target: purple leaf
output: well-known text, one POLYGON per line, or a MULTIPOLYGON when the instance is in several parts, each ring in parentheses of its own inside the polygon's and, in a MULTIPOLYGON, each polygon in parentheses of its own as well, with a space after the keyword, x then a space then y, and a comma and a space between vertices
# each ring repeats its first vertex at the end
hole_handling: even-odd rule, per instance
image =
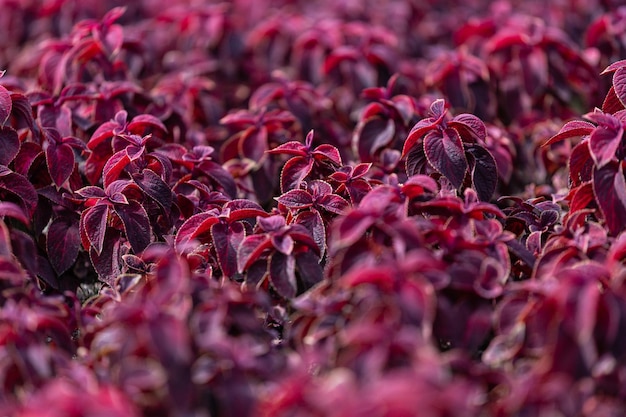
POLYGON ((173 200, 172 193, 168 185, 164 182, 162 178, 153 171, 149 169, 145 169, 140 173, 134 174, 132 177, 135 182, 140 188, 164 210, 165 214, 169 216, 173 200))
POLYGON ((424 139, 424 152, 431 166, 447 178, 455 188, 459 188, 461 185, 468 167, 467 161, 464 152, 463 144, 457 131, 451 128, 447 128, 441 132, 433 132, 428 134, 424 139))
POLYGON ((58 217, 52 221, 49 227, 46 242, 46 246, 48 257, 54 269, 59 276, 71 267, 77 258, 80 247, 80 239, 78 223, 71 217, 58 217))
POLYGON ((106 229, 107 229, 107 223, 109 211, 109 205, 102 203, 100 203, 88 209, 82 213, 82 223, 91 247, 95 250, 96 254, 100 254, 102 252, 106 229))
POLYGON ((488 150, 479 145, 468 146, 468 152, 471 156, 470 164, 473 187, 476 191, 480 200, 485 201, 489 201, 497 188, 498 175, 496 161, 488 150))
POLYGON ((329 161, 333 164, 337 166, 342 166, 342 161, 339 150, 335 146, 327 144, 321 144, 311 153, 315 160, 329 161))
POLYGON ((351 205, 342 197, 338 195, 334 194, 327 194, 322 196, 317 199, 316 204, 320 207, 332 213, 339 214, 343 214, 351 205))
POLYGON ((0 127, 0 164, 7 166, 15 157, 18 153, 20 148, 20 142, 18 134, 16 130, 8 126, 0 127))
POLYGON ((272 246, 269 237, 264 234, 262 235, 253 235, 247 236, 238 249, 237 258, 237 264, 238 272, 241 273, 245 272, 248 267, 259 259, 264 250, 268 249, 272 246))
POLYGON ((423 143, 422 146, 415 146, 410 150, 406 156, 405 170, 408 176, 411 176, 421 174, 425 174, 425 168, 427 167, 428 163, 426 156, 424 152, 423 143))
POLYGON ((237 250, 245 238, 245 230, 242 224, 238 222, 230 224, 223 222, 217 222, 211 228, 211 235, 222 273, 227 277, 231 277, 237 273, 237 250))
POLYGON ((589 140, 589 148, 591 156, 596 164, 600 167, 604 166, 616 156, 615 154, 621 143, 624 130, 622 126, 617 129, 615 129, 599 126, 591 134, 589 140))
POLYGON ((238 151, 240 156, 254 161, 256 164, 261 165, 266 157, 265 153, 268 149, 268 132, 265 126, 259 127, 261 128, 252 127, 245 131, 244 132, 238 142, 238 151))
POLYGON ((317 210, 312 210, 310 211, 305 211, 301 213, 295 218, 294 222, 307 228, 313 238, 319 249, 321 256, 325 253, 326 247, 326 229, 322 218, 320 214, 317 210))
POLYGON ((257 222, 262 229, 266 232, 276 232, 280 230, 285 227, 286 223, 285 218, 280 215, 275 215, 268 217, 264 218, 260 217, 257 218, 257 222))
POLYGON ((312 251, 308 250, 295 254, 297 270, 306 290, 319 282, 323 280, 323 272, 322 267, 319 262, 319 257, 312 251))
POLYGON ((569 176, 572 182, 573 186, 577 186, 584 182, 591 180, 593 165, 594 167, 593 160, 591 157, 589 147, 589 141, 584 141, 575 146, 571 153, 569 161, 569 176))
POLYGON ((215 212, 210 211, 196 214, 187 219, 178 230, 175 240, 175 248, 180 254, 192 249, 189 246, 193 240, 205 233, 209 233, 212 226, 220 221, 215 212))
POLYGON ((613 74, 613 86, 615 90, 615 93, 619 99, 622 105, 626 107, 626 67, 622 66, 613 74))
POLYGON ((222 187, 225 193, 232 198, 235 198, 237 194, 237 189, 236 184, 232 176, 228 171, 224 169, 222 165, 210 160, 205 160, 200 163, 197 168, 213 180, 221 187, 222 187))
POLYGON ((294 241, 292 237, 288 234, 273 234, 270 236, 270 240, 273 247, 280 252, 286 255, 290 255, 293 251, 294 247, 294 241))
POLYGON ((606 223, 607 228, 611 234, 616 235, 626 227, 626 183, 624 176, 622 165, 612 161, 601 168, 595 168, 593 174, 593 188, 594 194, 606 223))
POLYGON ((121 174, 126 167, 130 163, 130 159, 127 154, 125 149, 118 152, 109 158, 104 166, 103 171, 103 183, 106 188, 109 184, 118 179, 121 174))
POLYGON ((301 209, 313 206, 313 199, 311 195, 306 191, 298 189, 294 189, 296 190, 291 190, 285 193, 280 196, 275 198, 279 203, 284 205, 289 208, 296 209, 301 209))
POLYGON ((120 238, 117 231, 112 231, 108 239, 106 244, 101 252, 97 252, 93 246, 89 251, 89 255, 95 270, 99 274, 99 279, 113 287, 115 279, 121 272, 120 245, 120 238))
POLYGON ((7 89, 4 86, 0 85, 0 127, 4 127, 10 116, 12 111, 12 102, 11 95, 7 89))
POLYGON ((137 254, 144 250, 150 243, 152 235, 152 231, 148 215, 140 203, 131 199, 127 205, 117 205, 113 208, 123 222, 125 234, 133 250, 137 254))
POLYGON ((50 175, 56 186, 60 188, 70 177, 74 168, 74 162, 75 162, 73 149, 69 145, 62 143, 58 145, 50 141, 45 153, 50 175))
POLYGON ((290 141, 267 151, 267 153, 274 154, 283 154, 297 156, 307 156, 308 148, 303 144, 297 141, 290 141))
POLYGON ((471 114, 460 114, 452 119, 448 124, 448 126, 455 128, 459 133, 462 138, 472 142, 480 141, 484 141, 486 137, 486 127, 482 120, 471 114))
POLYGON ((542 146, 547 146, 565 139, 574 137, 583 136, 589 135, 596 127, 592 124, 588 122, 583 121, 575 120, 566 123, 560 130, 557 134, 553 136, 545 142, 542 146))
POLYGON ((288 299, 295 297, 297 290, 297 286, 295 274, 295 257, 278 252, 276 252, 271 257, 269 265, 269 278, 272 285, 281 296, 288 299))
POLYGON ((361 161, 369 162, 379 149, 387 146, 393 141, 395 133, 395 122, 391 119, 384 119, 380 117, 373 117, 358 126, 354 136, 354 144, 361 161))
POLYGON ((281 172, 280 181, 282 193, 283 192, 297 188, 304 179, 310 172, 313 166, 313 160, 305 157, 294 157, 286 162, 281 172))
POLYGON ((10 169, 4 166, 0 165, 0 188, 9 192, 18 197, 23 208, 25 208, 29 215, 33 215, 37 206, 38 198, 37 192, 32 184, 23 176, 10 170, 10 169))

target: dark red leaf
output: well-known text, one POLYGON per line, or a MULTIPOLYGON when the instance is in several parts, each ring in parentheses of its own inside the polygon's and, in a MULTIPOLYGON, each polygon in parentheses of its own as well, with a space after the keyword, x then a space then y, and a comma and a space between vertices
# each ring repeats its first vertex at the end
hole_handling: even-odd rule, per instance
POLYGON ((238 222, 230 224, 223 222, 217 222, 211 228, 211 235, 222 273, 227 277, 231 277, 237 273, 237 250, 245 238, 245 230, 242 224, 238 222))
POLYGON ((295 258, 292 256, 283 254, 279 252, 275 252, 271 257, 269 264, 269 278, 272 285, 281 296, 288 299, 295 297, 297 290, 297 284, 295 274, 295 258))
POLYGON ((313 161, 311 158, 303 157, 294 157, 286 162, 281 172, 280 181, 281 187, 281 191, 284 192, 297 188, 299 185, 310 172, 313 166, 313 161))
POLYGON ((250 265, 257 261, 265 250, 271 248, 272 245, 268 236, 264 234, 260 235, 253 235, 247 236, 238 249, 237 254, 237 264, 238 272, 241 273, 245 272, 250 265))
POLYGON ((7 89, 4 86, 0 85, 0 127, 4 127, 7 121, 10 116, 12 111, 12 107, 13 103, 12 102, 11 95, 7 89))
POLYGON ((591 134, 589 140, 589 148, 591 156, 598 167, 602 167, 615 158, 615 154, 621 143, 624 130, 621 126, 617 129, 613 129, 599 126, 591 134))
POLYGON ((393 141, 395 134, 395 122, 391 119, 384 119, 380 117, 373 117, 360 124, 357 128, 353 139, 355 149, 361 161, 368 162, 372 161, 374 155, 382 148, 386 147, 393 141))
POLYGON ((210 160, 204 160, 196 167, 217 183, 224 191, 227 195, 234 199, 237 195, 237 187, 235 181, 230 173, 224 169, 222 165, 210 160))
POLYGON ((424 152, 430 165, 447 178, 455 188, 459 188, 463 181, 466 172, 468 168, 467 160, 465 156, 463 144, 457 131, 451 128, 447 128, 441 132, 430 132, 424 139, 424 152))
POLYGON ((318 256, 312 251, 311 250, 299 252, 295 254, 297 271, 304 285, 304 291, 323 280, 323 269, 319 262, 320 260, 318 256))
POLYGON ((560 130, 557 134, 553 136, 545 142, 542 146, 547 146, 565 139, 569 138, 589 135, 596 127, 591 123, 578 120, 574 120, 566 123, 560 130))
POLYGON ((62 143, 58 145, 50 142, 46 150, 46 162, 47 162, 50 175, 57 187, 62 187, 65 182, 69 179, 74 169, 74 151, 69 145, 62 143))
POLYGON ((141 252, 150 244, 152 236, 152 230, 149 218, 147 213, 140 203, 134 200, 130 200, 127 204, 114 206, 114 210, 123 222, 125 234, 133 250, 136 254, 141 252))
POLYGON ((297 156, 307 156, 307 151, 308 151, 307 147, 303 144, 297 141, 290 141, 267 151, 267 153, 274 154, 283 154, 297 156))
POLYGON ((118 180, 121 174, 129 163, 130 163, 130 159, 127 154, 125 149, 116 153, 110 157, 104 166, 103 171, 103 183, 105 188, 111 183, 116 180, 118 180))
POLYGON ((468 151, 471 156, 470 167, 473 187, 476 191, 480 200, 485 201, 489 201, 496 190, 498 179, 498 175, 496 161, 488 150, 479 145, 476 145, 468 147, 468 151))
POLYGON ((23 208, 32 216, 37 206, 38 198, 37 192, 32 184, 23 176, 12 171, 7 167, 0 165, 0 188, 9 192, 18 197, 23 208))
POLYGON ((48 257, 56 273, 60 275, 69 269, 74 263, 77 258, 81 243, 80 239, 78 223, 73 217, 56 217, 49 226, 46 242, 46 246, 48 257))
POLYGON ((603 112, 613 114, 619 111, 624 109, 624 104, 623 106, 621 102, 617 95, 613 86, 611 86, 603 102, 601 107, 603 112))
POLYGON ((278 197, 274 198, 279 202, 289 208, 296 209, 301 209, 313 206, 313 199, 310 193, 306 191, 298 189, 294 189, 287 192, 278 197))
POLYGON ((317 199, 316 205, 330 212, 337 214, 343 214, 351 205, 342 197, 338 195, 334 194, 326 194, 317 199))
POLYGON ((254 162, 258 165, 261 165, 266 156, 265 153, 268 149, 268 133, 265 126, 261 126, 260 128, 252 127, 244 131, 238 143, 238 151, 241 158, 246 158, 254 162))
POLYGON ((202 235, 210 232, 211 226, 219 222, 219 218, 215 212, 210 211, 196 214, 187 219, 178 230, 175 240, 175 248, 180 253, 184 253, 194 248, 189 247, 193 240, 202 235))
POLYGON ((266 232, 275 232, 279 231, 285 227, 286 223, 285 218, 280 215, 275 215, 264 218, 260 217, 257 218, 257 222, 260 227, 266 232))
POLYGON ((288 234, 271 234, 270 239, 272 246, 278 251, 286 255, 291 255, 293 251, 295 243, 293 238, 288 234))
POLYGON ((583 141, 572 149, 569 161, 569 176, 573 186, 577 186, 584 182, 591 180, 593 165, 593 160, 591 157, 589 147, 589 141, 583 141))
POLYGON ((410 198, 414 198, 425 193, 425 192, 436 193, 438 190, 438 186, 436 181, 432 178, 426 175, 419 174, 410 176, 408 180, 402 185, 402 191, 406 196, 410 198))
POLYGON ((600 208, 608 229, 611 234, 616 235, 626 227, 626 183, 623 172, 622 165, 612 161, 601 168, 595 168, 593 172, 593 189, 596 200, 600 208))
POLYGON ((128 123, 127 129, 129 132, 138 135, 143 136, 156 130, 162 134, 167 134, 167 129, 163 123, 159 119, 152 115, 146 114, 140 114, 142 115, 135 116, 129 124, 128 123))
POLYGON ((471 114, 459 114, 450 121, 448 122, 448 126, 456 129, 464 141, 472 142, 485 140, 487 134, 485 124, 477 117, 471 114))
POLYGON ((93 265, 98 275, 100 280, 114 287, 115 278, 121 273, 120 244, 120 238, 118 232, 111 229, 108 237, 102 251, 98 252, 92 247, 89 251, 89 255, 93 265))
POLYGON ((312 210, 310 211, 305 211, 299 214, 294 220, 294 222, 307 228, 307 229, 313 238, 319 249, 320 255, 322 257, 326 250, 326 229, 322 218, 320 214, 317 210, 312 210))
POLYGON ((165 183, 161 177, 149 169, 144 169, 141 173, 133 174, 133 179, 144 192, 152 199, 164 210, 165 214, 169 216, 173 200, 172 193, 170 187, 165 183))
POLYGON ((0 164, 7 166, 15 158, 18 153, 20 149, 20 142, 17 131, 15 131, 12 127, 4 126, 0 128, 0 164))
POLYGON ((337 166, 342 166, 342 161, 339 150, 335 146, 327 144, 321 144, 311 153, 315 160, 329 161, 333 164, 337 166))
POLYGON ((613 86, 615 90, 615 93, 624 107, 626 107, 626 66, 620 66, 613 75, 613 86))
POLYGON ((102 253, 105 235, 107 227, 107 223, 109 211, 109 205, 102 203, 94 206, 88 209, 82 213, 82 222, 85 233, 89 241, 90 246, 94 249, 97 254, 102 253))

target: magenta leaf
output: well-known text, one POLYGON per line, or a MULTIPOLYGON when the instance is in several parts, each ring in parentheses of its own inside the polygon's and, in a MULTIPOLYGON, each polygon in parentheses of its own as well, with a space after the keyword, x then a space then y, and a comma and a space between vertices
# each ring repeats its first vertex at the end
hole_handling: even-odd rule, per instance
POLYGON ((243 273, 248 267, 259 259, 264 251, 272 246, 272 245, 268 236, 263 234, 264 235, 251 235, 246 237, 239 247, 237 253, 237 267, 239 273, 243 273))
POLYGON ((599 168, 605 165, 614 158, 617 150, 622 142, 622 137, 625 130, 620 125, 618 129, 615 129, 599 126, 591 133, 589 140, 589 148, 591 156, 599 168))
POLYGON ((69 179, 74 169, 74 162, 75 162, 73 149, 68 145, 63 143, 57 144, 53 142, 49 142, 45 155, 51 177, 57 187, 62 187, 65 182, 69 179))
POLYGON ((0 129, 0 164, 7 166, 15 157, 18 153, 20 148, 20 142, 17 131, 11 127, 7 126, 2 126, 0 129))
POLYGON ((281 172, 280 180, 281 188, 283 192, 297 188, 304 179, 310 172, 313 166, 313 160, 306 157, 294 157, 286 162, 281 172))
POLYGON ((306 191, 297 189, 295 190, 291 190, 285 193, 280 196, 275 198, 279 203, 284 205, 289 208, 296 209, 301 209, 313 206, 313 199, 311 195, 306 191))
POLYGON ((297 285, 295 273, 295 259, 293 256, 284 254, 276 251, 271 257, 269 264, 269 278, 272 285, 281 296, 288 299, 295 297, 297 290, 297 285))
POLYGON ((602 167, 594 169, 593 176, 593 188, 594 194, 606 223, 607 228, 611 234, 616 235, 623 230, 626 224, 626 182, 623 171, 622 165, 612 161, 602 167))
POLYGON ((134 174, 132 177, 135 182, 143 191, 163 209, 167 216, 170 214, 173 200, 172 193, 170 187, 164 182, 162 178, 153 171, 149 169, 145 169, 140 173, 134 174))
POLYGON ((0 85, 0 127, 4 127, 10 116, 12 111, 12 102, 11 95, 7 89, 4 86, 0 85))
POLYGON ((457 131, 451 128, 447 128, 441 132, 433 132, 428 134, 424 139, 424 152, 431 166, 447 178, 448 178, 455 188, 459 188, 463 181, 468 166, 464 151, 463 144, 457 131))
POLYGON ((134 200, 130 200, 127 205, 117 205, 113 208, 123 222, 125 234, 133 250, 137 254, 144 250, 150 243, 152 235, 152 231, 148 215, 140 203, 134 200))
POLYGON ((46 242, 47 253, 53 268, 58 275, 61 275, 71 267, 77 258, 80 247, 80 239, 78 223, 72 217, 58 217, 52 221, 49 227, 46 242))
POLYGON ((476 191, 480 200, 485 201, 489 201, 496 190, 498 179, 498 175, 496 161, 488 150, 479 145, 468 146, 468 152, 470 156, 470 168, 473 187, 476 191))
POLYGON ((91 247, 95 250, 96 254, 100 254, 103 249, 105 234, 107 227, 107 223, 109 212, 109 206, 104 203, 99 203, 83 212, 82 215, 83 219, 82 220, 83 227, 91 247))

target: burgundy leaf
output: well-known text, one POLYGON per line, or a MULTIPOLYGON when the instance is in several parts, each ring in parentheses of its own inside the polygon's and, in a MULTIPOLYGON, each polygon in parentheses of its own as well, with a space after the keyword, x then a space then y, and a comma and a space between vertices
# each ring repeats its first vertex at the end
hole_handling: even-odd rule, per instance
POLYGON ((146 114, 140 114, 142 115, 135 116, 129 124, 128 123, 127 130, 130 132, 137 135, 144 136, 154 130, 156 130, 163 134, 167 133, 167 129, 163 123, 159 119, 152 115, 146 114))
POLYGON ((615 90, 615 93, 624 107, 626 107, 626 67, 622 66, 623 67, 619 67, 613 75, 613 86, 615 90))
POLYGON ((589 148, 591 156, 599 168, 605 165, 614 158, 617 150, 621 143, 624 130, 620 125, 619 129, 614 129, 598 126, 591 134, 589 140, 589 148))
POLYGON ((323 280, 323 272, 322 267, 319 262, 319 257, 312 251, 308 250, 308 251, 299 252, 295 254, 297 271, 304 285, 304 291, 323 280))
POLYGON ((290 255, 293 251, 294 247, 294 241, 292 237, 288 234, 270 234, 270 240, 273 247, 280 252, 286 255, 290 255))
POLYGON ((227 277, 231 277, 237 273, 237 250, 245 238, 245 230, 242 224, 238 222, 230 224, 223 222, 217 222, 211 228, 211 235, 213 244, 215 248, 222 273, 227 277))
POLYGON ((389 145, 393 140, 395 133, 395 122, 391 119, 384 119, 380 117, 372 117, 358 126, 354 136, 354 144, 361 161, 369 162, 376 153, 381 149, 389 145))
POLYGON ((12 127, 6 126, 2 126, 0 129, 0 164, 7 166, 15 158, 18 153, 20 149, 20 142, 17 131, 15 131, 12 127))
POLYGON ((613 86, 611 86, 602 104, 601 108, 603 112, 613 114, 619 111, 624 109, 624 106, 618 97, 613 86))
POLYGON ((272 285, 281 296, 288 299, 295 297, 297 290, 297 286, 295 274, 295 257, 278 252, 276 252, 271 257, 269 264, 269 278, 272 285))
POLYGON ((226 194, 232 198, 235 198, 237 194, 237 189, 236 184, 232 176, 228 171, 224 169, 222 165, 210 160, 205 160, 198 165, 198 169, 200 170, 217 183, 223 189, 226 194))
POLYGON ((297 188, 304 179, 310 172, 313 166, 313 159, 302 157, 294 157, 286 162, 281 172, 280 181, 282 193, 283 192, 297 188))
MULTIPOLYGON (((107 227, 107 223, 109 212, 109 205, 102 203, 94 206, 88 209, 82 213, 82 221, 85 233, 89 241, 90 246, 95 250, 96 254, 100 254, 103 249, 105 234, 107 227)), ((86 247, 85 249, 90 249, 86 247)))
POLYGON ((303 144, 297 141, 289 141, 274 148, 267 151, 267 153, 274 154, 283 154, 297 156, 307 156, 307 151, 308 151, 307 147, 303 144))
POLYGON ((350 204, 342 197, 338 195, 334 194, 326 194, 317 199, 316 204, 320 207, 330 212, 337 214, 342 214, 349 208, 350 204))
POLYGON ((333 164, 337 166, 342 166, 342 161, 339 150, 335 146, 327 144, 320 144, 311 154, 316 160, 320 160, 329 161, 333 164))
POLYGON ((274 215, 269 217, 264 218, 260 217, 257 218, 257 222, 262 229, 266 232, 272 232, 279 231, 285 227, 286 223, 285 218, 280 215, 274 215))
POLYGON ((589 141, 584 141, 575 146, 570 155, 569 164, 569 176, 573 186, 578 186, 583 182, 590 181, 594 164, 590 154, 589 145, 589 141))
POLYGON ((408 176, 411 176, 420 174, 424 174, 425 168, 428 164, 428 163, 423 146, 415 146, 410 150, 406 156, 405 169, 408 176))
POLYGON ((435 193, 438 191, 438 187, 437 183, 433 178, 426 175, 419 174, 410 176, 406 182, 402 186, 402 191, 406 196, 410 198, 414 198, 425 193, 426 192, 435 193))
POLYGON ((289 208, 296 209, 301 209, 313 206, 313 199, 311 195, 306 191, 297 189, 295 190, 291 190, 285 193, 280 196, 275 198, 278 202, 284 205, 289 208))
POLYGON ((367 194, 372 188, 369 183, 365 180, 359 178, 359 179, 351 181, 346 185, 346 188, 350 197, 351 201, 354 206, 358 205, 361 201, 367 194))
POLYGON ((261 259, 254 262, 247 268, 246 273, 245 279, 246 285, 253 287, 251 288, 259 287, 263 282, 265 278, 268 273, 268 263, 266 259, 261 259))
POLYGON ((238 150, 240 157, 249 159, 260 165, 265 158, 265 153, 268 149, 268 132, 266 126, 259 127, 261 128, 252 127, 245 131, 244 132, 238 142, 238 150))
POLYGON ((326 247, 326 229, 322 218, 320 214, 317 210, 312 210, 310 211, 305 211, 301 213, 295 218, 294 222, 303 226, 306 227, 319 249, 321 256, 325 253, 326 247))
POLYGON ((236 199, 228 202, 223 206, 223 211, 230 211, 229 217, 229 221, 233 222, 234 221, 250 218, 263 217, 268 217, 269 215, 259 204, 249 200, 245 199, 236 199))
POLYGON ((161 207, 169 217, 173 200, 172 193, 168 185, 164 182, 162 178, 153 171, 149 169, 144 169, 141 173, 133 174, 133 179, 143 191, 161 207))
POLYGON ((339 248, 352 245, 364 235, 368 228, 374 224, 376 220, 376 218, 368 214, 358 210, 355 210, 350 212, 340 220, 338 227, 334 229, 338 231, 338 235, 335 240, 331 240, 331 244, 336 244, 339 248))
POLYGON ((544 143, 543 146, 548 146, 552 144, 568 138, 583 136, 589 135, 596 127, 591 123, 583 121, 575 120, 566 123, 560 130, 557 134, 553 136, 544 143))
POLYGON ((0 127, 4 127, 7 121, 11 114, 12 110, 12 102, 11 95, 7 89, 4 86, 0 85, 0 127))
POLYGON ((616 235, 623 230, 626 224, 626 183, 624 176, 622 165, 612 161, 603 167, 594 169, 593 176, 593 189, 595 196, 604 218, 608 229, 611 234, 616 235))
POLYGON ((0 188, 9 192, 18 197, 23 208, 31 215, 33 214, 36 208, 38 199, 37 192, 32 184, 23 176, 12 171, 7 167, 0 165, 0 188))
POLYGON ((20 221, 22 224, 29 226, 30 222, 29 218, 21 207, 13 203, 9 202, 5 202, 1 201, 0 204, 0 216, 5 217, 7 216, 20 221))
POLYGON ((109 184, 118 179, 121 174, 126 167, 130 162, 130 160, 125 150, 121 150, 109 158, 105 165, 103 169, 103 183, 106 188, 109 184))
POLYGON ((428 134, 424 139, 424 152, 431 166, 437 170, 449 180, 455 188, 459 188, 463 181, 468 166, 464 151, 463 144, 457 131, 451 128, 447 128, 441 132, 433 132, 428 134))
POLYGON ((447 125, 456 129, 462 138, 472 142, 479 141, 483 141, 487 136, 485 124, 477 117, 471 114, 461 114, 454 117, 447 125))
POLYGON ((362 177, 367 174, 372 165, 372 163, 360 163, 356 165, 355 165, 352 172, 351 177, 353 179, 361 178, 362 177))
POLYGON ((470 162, 472 181, 473 187, 476 191, 480 200, 485 201, 489 201, 497 188, 498 175, 496 161, 488 150, 479 145, 474 145, 467 148, 471 158, 471 162, 470 162))
POLYGON ((196 214, 187 219, 178 230, 175 240, 175 248, 179 253, 183 253, 188 250, 192 250, 189 246, 193 240, 203 234, 210 232, 211 226, 212 226, 220 221, 215 212, 208 211, 210 212, 205 212, 196 214))
POLYGON ((125 234, 133 250, 137 254, 144 250, 150 243, 152 235, 152 231, 148 215, 140 203, 131 199, 127 205, 117 205, 113 208, 123 222, 125 234))
POLYGON ((259 259, 264 250, 271 248, 271 243, 269 237, 263 234, 264 235, 253 235, 247 236, 238 249, 237 254, 237 264, 238 272, 241 273, 245 272, 247 268, 259 259))
POLYGON ((95 270, 98 274, 100 280, 114 287, 115 278, 121 273, 120 244, 120 240, 118 232, 114 231, 110 231, 111 235, 107 239, 107 243, 101 252, 97 252, 93 246, 89 251, 89 255, 95 270))
POLYGON ((62 187, 65 182, 69 179, 74 169, 74 162, 75 162, 73 149, 69 145, 62 143, 57 145, 56 143, 50 142, 46 150, 46 161, 48 165, 50 175, 57 187, 62 187))
POLYGON ((78 223, 71 217, 56 217, 49 226, 46 242, 46 246, 48 257, 56 273, 60 275, 69 269, 74 263, 78 255, 80 247, 80 239, 78 223))
POLYGON ((568 196, 570 213, 575 213, 586 208, 594 199, 593 187, 591 182, 587 182, 571 190, 568 196))

